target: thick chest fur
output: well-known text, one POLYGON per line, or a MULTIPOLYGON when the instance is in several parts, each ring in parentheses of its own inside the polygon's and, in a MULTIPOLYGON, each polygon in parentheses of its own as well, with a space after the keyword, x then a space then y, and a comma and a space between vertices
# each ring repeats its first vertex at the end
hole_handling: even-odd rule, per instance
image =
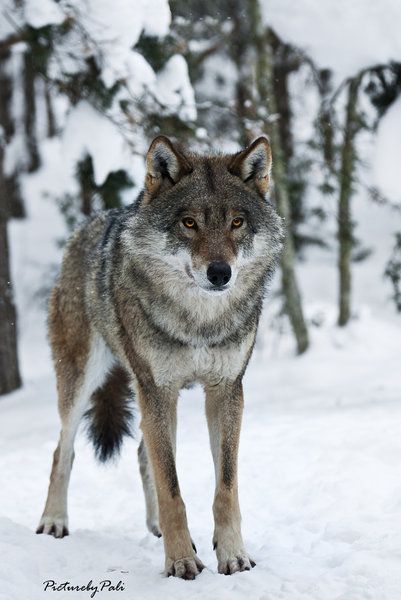
POLYGON ((181 387, 197 382, 204 384, 215 385, 224 379, 235 380, 243 370, 252 348, 255 334, 251 332, 239 343, 229 343, 219 346, 210 347, 206 346, 193 347, 189 346, 182 346, 176 349, 164 348, 159 344, 149 344, 145 350, 142 346, 143 357, 150 367, 157 386, 167 386, 171 385, 181 387))
MULTIPOLYGON (((238 336, 233 336, 220 343, 209 343, 205 340, 195 343, 191 328, 187 329, 183 323, 179 321, 173 311, 165 308, 160 313, 162 322, 155 323, 153 316, 146 313, 138 299, 131 296, 131 299, 123 302, 109 300, 106 304, 104 298, 90 308, 92 322, 96 324, 96 328, 118 359, 130 369, 139 379, 141 372, 148 371, 157 387, 167 386, 179 389, 195 382, 214 385, 224 379, 235 380, 243 371, 251 353, 256 332, 257 321, 256 317, 249 328, 238 328, 238 336), (108 314, 108 319, 104 319, 104 314, 108 314)), ((201 325, 206 329, 221 334, 221 329, 216 321, 214 329, 213 322, 201 325)), ((89 290, 89 298, 96 296, 95 288, 91 286, 89 290)), ((123 287, 117 296, 125 298, 123 287)), ((224 315, 224 320, 228 319, 231 325, 235 320, 224 315)), ((192 314, 192 320, 196 322, 196 314, 192 314)))
POLYGON ((160 353, 160 348, 148 347, 146 354, 146 358, 150 365, 157 385, 168 385, 176 381, 180 387, 196 382, 213 385, 218 384, 222 379, 235 380, 243 370, 252 348, 254 335, 250 334, 240 343, 227 344, 217 347, 200 346, 195 348, 191 347, 184 347, 174 351, 160 353))
POLYGON ((115 319, 109 319, 106 327, 102 326, 102 335, 123 363, 131 356, 129 367, 139 379, 144 372, 148 372, 156 387, 169 387, 179 389, 195 382, 205 385, 214 385, 223 380, 234 381, 244 370, 252 349, 256 332, 256 321, 244 336, 244 333, 233 339, 226 339, 223 343, 212 344, 202 341, 195 343, 180 340, 177 333, 182 330, 182 323, 174 332, 178 337, 170 337, 169 333, 156 327, 153 321, 149 320, 137 304, 124 307, 115 312, 115 319))

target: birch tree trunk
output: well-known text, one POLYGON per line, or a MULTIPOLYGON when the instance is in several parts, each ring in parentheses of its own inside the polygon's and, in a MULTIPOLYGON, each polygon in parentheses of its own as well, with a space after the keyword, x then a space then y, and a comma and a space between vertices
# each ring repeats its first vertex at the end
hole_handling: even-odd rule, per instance
MULTIPOLYGON (((285 305, 285 310, 288 315, 296 341, 298 354, 305 352, 309 345, 309 338, 305 320, 303 313, 301 297, 295 271, 295 255, 294 244, 291 232, 291 211, 286 176, 284 152, 277 118, 267 124, 273 151, 273 170, 274 192, 278 213, 284 218, 287 233, 280 259, 282 282, 282 288, 285 305)), ((268 107, 269 115, 277 115, 277 100, 275 94, 277 87, 273 85, 274 74, 273 69, 272 37, 269 31, 264 29, 260 15, 258 0, 248 0, 250 9, 251 21, 253 25, 253 36, 256 52, 256 61, 255 78, 260 103, 268 107)))
POLYGON ((354 143, 356 135, 360 127, 357 110, 358 92, 360 81, 360 76, 350 80, 348 87, 348 94, 343 144, 341 153, 340 186, 338 209, 338 231, 339 253, 338 259, 339 279, 339 305, 338 326, 344 326, 349 322, 351 311, 351 258, 353 243, 353 227, 351 217, 351 201, 353 177, 355 166, 355 158, 354 143))

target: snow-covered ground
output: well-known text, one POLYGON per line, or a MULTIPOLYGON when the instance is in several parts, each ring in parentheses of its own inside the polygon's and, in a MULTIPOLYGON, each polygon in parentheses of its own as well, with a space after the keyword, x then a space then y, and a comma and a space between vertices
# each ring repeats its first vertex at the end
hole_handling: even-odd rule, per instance
POLYGON ((44 264, 60 260, 53 239, 61 234, 58 214, 47 199, 42 201, 31 177, 29 190, 32 200, 29 220, 12 224, 12 256, 20 318, 24 388, 0 401, 0 599, 9 600, 57 598, 64 600, 90 597, 90 592, 43 592, 44 580, 81 585, 107 580, 124 583, 125 591, 96 593, 96 598, 165 599, 340 600, 396 600, 401 597, 401 413, 400 390, 401 325, 388 300, 389 290, 380 278, 393 224, 393 215, 384 209, 364 204, 358 216, 359 232, 377 251, 367 262, 355 265, 355 318, 344 332, 335 327, 336 274, 333 256, 315 250, 298 269, 309 317, 313 320, 311 349, 304 357, 294 358, 290 336, 278 337, 264 321, 259 341, 246 378, 246 401, 240 455, 240 492, 245 543, 257 566, 252 571, 227 577, 218 574, 212 546, 212 506, 214 478, 200 388, 184 392, 179 409, 178 469, 193 539, 207 568, 193 583, 162 576, 163 543, 146 532, 143 495, 136 460, 136 441, 128 440, 118 463, 104 467, 97 464, 84 434, 78 436, 70 490, 70 536, 61 540, 33 533, 44 505, 52 454, 58 435, 55 386, 44 330, 44 315, 32 300, 32 292, 40 279, 44 264))

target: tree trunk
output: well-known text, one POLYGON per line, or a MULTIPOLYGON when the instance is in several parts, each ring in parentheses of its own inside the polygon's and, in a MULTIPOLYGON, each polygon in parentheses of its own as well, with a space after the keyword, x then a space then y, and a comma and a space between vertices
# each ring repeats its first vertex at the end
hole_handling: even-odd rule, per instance
MULTIPOLYGON (((305 352, 309 345, 308 332, 303 314, 301 298, 295 272, 295 255, 294 244, 291 232, 291 214, 285 167, 285 161, 278 121, 275 119, 268 124, 273 153, 273 169, 274 191, 278 213, 285 219, 287 233, 280 261, 282 278, 282 289, 285 301, 285 309, 290 321, 296 340, 298 354, 305 352)), ((253 35, 256 51, 256 83, 258 90, 259 102, 267 104, 270 116, 277 114, 277 104, 273 82, 273 54, 270 33, 264 30, 260 16, 258 0, 249 0, 251 19, 253 26, 253 35)))
POLYGON ((228 5, 233 27, 230 37, 230 46, 229 51, 232 59, 236 66, 238 79, 236 85, 236 111, 240 135, 240 144, 244 147, 248 145, 252 142, 254 135, 252 128, 252 122, 255 118, 252 91, 252 76, 249 61, 249 57, 251 46, 250 32, 246 6, 242 0, 229 0, 228 5))
POLYGON ((275 106, 277 112, 279 116, 278 125, 283 155, 286 165, 288 166, 294 154, 293 147, 294 144, 292 130, 292 114, 290 101, 289 82, 289 77, 290 73, 299 68, 299 60, 294 61, 294 52, 289 49, 274 32, 270 30, 270 39, 272 51, 273 70, 272 77, 272 84, 274 88, 275 106))
POLYGON ((330 69, 324 69, 319 72, 320 78, 320 88, 321 106, 318 117, 318 125, 322 143, 323 154, 324 160, 330 174, 334 171, 334 152, 333 129, 332 123, 333 119, 333 112, 330 101, 330 97, 332 93, 332 82, 331 84, 332 75, 330 69))
POLYGON ((277 208, 279 214, 284 218, 287 234, 281 256, 282 287, 285 300, 285 309, 288 315, 297 343, 297 352, 300 354, 306 351, 309 345, 308 331, 306 325, 303 313, 301 297, 297 281, 295 270, 295 252, 293 240, 291 233, 291 217, 289 200, 285 177, 284 163, 282 157, 282 151, 279 144, 277 126, 273 124, 271 131, 272 144, 274 155, 273 169, 274 189, 277 208))
POLYGON ((55 136, 57 132, 56 120, 54 114, 52 97, 51 90, 49 83, 46 79, 44 82, 44 95, 46 108, 47 122, 47 137, 51 138, 55 136))
POLYGON ((344 137, 341 154, 340 189, 338 208, 338 230, 339 252, 338 262, 339 274, 339 305, 338 326, 345 326, 350 319, 351 305, 351 256, 353 244, 353 229, 350 206, 352 191, 353 175, 355 166, 354 141, 359 128, 357 108, 358 92, 360 81, 360 77, 349 80, 344 137))
POLYGON ((288 221, 290 228, 290 235, 292 236, 295 256, 302 243, 302 238, 299 234, 299 226, 304 222, 305 216, 304 197, 305 183, 297 165, 298 159, 294 152, 292 113, 289 76, 301 67, 301 60, 291 47, 284 43, 273 31, 269 29, 269 40, 272 52, 271 56, 273 69, 271 82, 273 87, 272 93, 274 97, 275 111, 278 115, 277 125, 282 154, 282 159, 290 212, 290 217, 288 221))
POLYGON ((90 216, 92 212, 92 207, 95 183, 94 182, 93 164, 91 157, 88 155, 77 164, 77 177, 80 185, 81 207, 81 212, 86 216, 90 216))
POLYGON ((32 53, 28 50, 24 55, 24 99, 25 103, 24 110, 24 121, 27 152, 28 156, 27 167, 28 172, 34 172, 40 167, 40 158, 36 136, 36 104, 35 81, 35 73, 32 53))
MULTIPOLYGON (((10 50, 0 50, 0 125, 2 129, 3 142, 6 146, 11 140, 15 132, 15 127, 10 108, 12 99, 13 83, 8 71, 8 63, 10 56, 10 50)), ((7 175, 2 174, 4 192, 5 196, 4 200, 7 204, 7 213, 9 217, 18 218, 26 217, 18 179, 18 173, 15 172, 7 175)))
POLYGON ((16 311, 14 304, 9 261, 9 251, 7 229, 7 222, 15 207, 14 203, 19 196, 11 196, 18 193, 18 188, 13 186, 13 179, 4 175, 4 147, 13 132, 13 125, 9 108, 11 96, 11 82, 7 70, 8 55, 0 52, 0 125, 3 130, 3 135, 0 139, 0 395, 8 393, 20 387, 21 381, 19 372, 17 348, 16 311))
POLYGON ((0 395, 5 394, 17 389, 21 386, 21 380, 19 370, 17 349, 16 312, 14 304, 9 263, 9 257, 7 231, 7 219, 0 215, 0 395))
POLYGON ((85 188, 81 188, 81 212, 86 216, 90 216, 92 211, 92 192, 89 190, 85 188))
POLYGON ((4 150, 2 145, 0 148, 0 395, 8 393, 20 387, 21 381, 19 371, 17 349, 16 312, 14 304, 9 261, 9 253, 7 229, 8 213, 8 205, 6 193, 6 183, 3 174, 3 170, 4 150))

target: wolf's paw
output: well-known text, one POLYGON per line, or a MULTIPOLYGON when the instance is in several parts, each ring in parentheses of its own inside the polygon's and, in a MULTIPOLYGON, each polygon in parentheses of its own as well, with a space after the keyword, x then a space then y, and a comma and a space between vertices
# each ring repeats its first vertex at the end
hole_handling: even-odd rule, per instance
POLYGON ((36 531, 37 534, 45 534, 52 535, 56 538, 62 538, 69 535, 68 526, 68 521, 67 517, 58 518, 47 516, 43 516, 38 527, 36 531))
POLYGON ((230 575, 236 572, 248 571, 252 568, 256 566, 256 564, 248 555, 245 551, 241 550, 235 553, 229 553, 225 552, 217 547, 218 569, 218 573, 226 575, 230 575))
POLYGON ((166 559, 166 563, 165 574, 168 576, 173 576, 181 578, 185 580, 192 580, 204 569, 204 565, 196 555, 192 557, 186 557, 176 560, 166 559))

